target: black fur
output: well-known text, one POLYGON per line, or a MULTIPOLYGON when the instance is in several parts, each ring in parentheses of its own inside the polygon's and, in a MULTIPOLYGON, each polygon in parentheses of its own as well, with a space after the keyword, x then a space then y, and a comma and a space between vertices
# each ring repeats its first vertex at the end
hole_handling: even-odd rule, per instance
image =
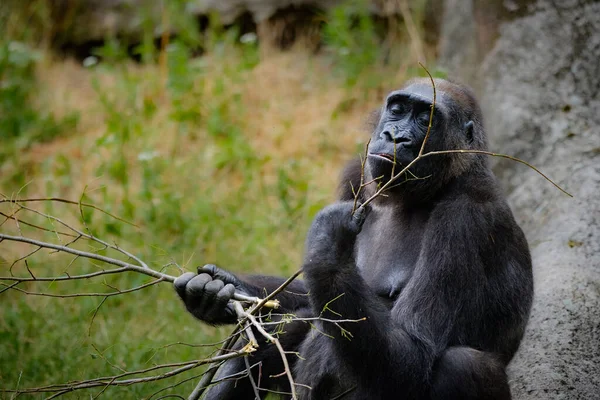
MULTIPOLYGON (((348 182, 352 182, 355 188, 360 180, 360 164, 354 163, 346 170, 341 187, 341 201, 322 210, 315 219, 307 237, 304 266, 305 282, 296 282, 294 290, 309 296, 284 294, 281 299, 288 311, 334 319, 367 319, 361 322, 338 323, 316 322, 316 329, 309 331, 306 324, 299 322, 287 325, 281 338, 288 351, 298 350, 302 358, 289 357, 296 381, 300 399, 511 399, 505 369, 518 347, 528 318, 533 292, 531 262, 527 243, 502 195, 484 156, 475 154, 434 155, 421 160, 395 182, 393 188, 377 199, 359 216, 352 216, 353 198, 348 182)), ((418 80, 389 95, 382 109, 369 146, 364 180, 380 179, 363 190, 363 200, 416 157, 426 134, 433 94, 428 80, 418 80)), ((469 90, 451 82, 440 80, 436 82, 437 100, 432 127, 425 151, 461 149, 486 150, 486 140, 477 103, 469 90)), ((279 375, 283 368, 272 346, 263 346, 251 362, 263 361, 261 388, 278 387, 287 391, 285 379, 269 380, 264 371, 279 375)), ((209 399, 252 399, 253 393, 247 380, 219 385, 208 395, 209 399)), ((282 281, 278 278, 258 276, 226 281, 251 294, 273 289, 282 281)), ((244 370, 243 362, 235 359, 224 370, 230 373, 244 370)), ((208 310, 212 320, 218 312, 208 310)), ((227 315, 220 305, 224 323, 227 315)))

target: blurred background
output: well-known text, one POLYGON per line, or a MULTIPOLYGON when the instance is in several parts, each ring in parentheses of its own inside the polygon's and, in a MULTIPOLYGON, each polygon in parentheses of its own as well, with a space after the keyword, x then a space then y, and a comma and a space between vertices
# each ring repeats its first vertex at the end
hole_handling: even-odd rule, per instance
MULTIPOLYGON (((507 163, 494 163, 513 208, 533 247, 534 261, 546 269, 537 273, 538 301, 532 317, 533 333, 559 325, 564 337, 525 340, 528 352, 517 363, 513 386, 520 398, 572 391, 600 390, 598 368, 599 316, 592 306, 600 296, 597 225, 599 176, 598 102, 600 41, 599 2, 583 0, 558 4, 549 0, 490 1, 446 0, 28 0, 2 0, 0 7, 0 195, 4 198, 63 198, 94 204, 134 225, 123 222, 95 210, 47 203, 40 210, 68 221, 81 222, 97 236, 125 248, 158 269, 171 262, 193 272, 198 264, 215 263, 234 272, 291 275, 300 265, 305 234, 316 211, 334 200, 339 173, 345 162, 363 151, 368 135, 368 116, 388 93, 409 78, 426 75, 419 61, 436 77, 456 77, 477 89, 488 124, 492 150, 524 158, 543 170, 577 196, 570 202, 530 170, 507 163), (537 348, 564 340, 571 342, 555 358, 540 353, 537 348), (525 373, 533 369, 544 379, 536 384, 525 373), (584 370, 592 371, 583 384, 575 378, 584 370), (547 317, 553 315, 555 325, 540 325, 547 317), (587 314, 582 318, 578 304, 584 304, 587 314), (588 332, 575 340, 573 332, 588 332)), ((101 298, 40 298, 0 288, 0 388, 28 387, 90 378, 167 363, 199 358, 213 350, 175 344, 215 343, 229 331, 201 324, 188 315, 167 283, 109 299, 97 311, 101 298)), ((25 247, 0 242, 0 272, 22 274, 29 268, 44 276, 65 272, 65 259, 47 254, 29 257, 29 264, 12 262, 27 253, 25 247)), ((105 398, 147 398, 160 389, 193 376, 197 371, 166 381, 105 390, 105 398)), ((105 289, 100 282, 83 281, 34 286, 50 293, 96 292, 105 289)), ((147 283, 147 277, 124 273, 101 281, 121 289, 147 283)), ((82 259, 68 271, 91 272, 99 267, 82 259)), ((2 218, 1 228, 8 233, 21 232, 11 220, 2 218)), ((190 380, 172 391, 188 394, 197 381, 190 380)), ((63 396, 73 398, 94 396, 98 390, 63 396)), ((10 215, 10 205, 0 203, 0 211, 10 215)), ((164 272, 178 276, 179 270, 172 266, 164 272)))

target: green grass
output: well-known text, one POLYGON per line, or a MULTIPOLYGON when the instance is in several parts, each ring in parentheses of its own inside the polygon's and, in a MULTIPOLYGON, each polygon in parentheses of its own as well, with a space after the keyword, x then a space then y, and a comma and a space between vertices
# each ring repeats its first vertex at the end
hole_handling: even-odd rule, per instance
MULTIPOLYGON (((136 225, 130 225, 99 212, 70 205, 36 204, 38 210, 58 217, 136 254, 156 270, 173 261, 187 270, 213 262, 232 271, 291 275, 301 264, 304 236, 316 212, 334 199, 337 176, 344 162, 360 150, 365 143, 364 120, 386 91, 400 84, 406 76, 400 72, 414 66, 403 45, 385 59, 374 49, 375 29, 366 18, 358 18, 358 30, 344 22, 344 8, 333 12, 324 53, 317 56, 297 50, 262 58, 257 43, 238 44, 235 31, 212 30, 200 38, 192 20, 174 12, 184 30, 161 54, 146 43, 139 47, 144 63, 136 64, 123 57, 119 42, 111 39, 99 52, 106 61, 87 69, 70 60, 56 60, 45 51, 0 38, 0 78, 20 81, 0 91, 0 193, 7 197, 60 197, 92 203, 136 225), (207 55, 193 59, 193 50, 201 42, 207 55)), ((61 299, 29 296, 10 290, 0 293, 0 388, 30 387, 116 374, 122 369, 130 370, 205 357, 212 349, 167 345, 178 342, 199 344, 216 342, 230 330, 205 326, 188 315, 169 284, 162 284, 137 292, 108 299, 91 319, 102 298, 61 299)), ((92 281, 21 285, 24 290, 59 293, 112 291, 104 284, 124 289, 148 282, 148 277, 131 273, 92 281)), ((197 370, 170 380, 105 390, 104 398, 144 398, 162 388, 202 372, 197 370)), ((38 277, 62 274, 71 259, 41 251, 29 258, 29 267, 38 277)), ((34 249, 5 242, 0 243, 0 275, 6 276, 13 260, 34 249)), ((55 236, 0 219, 0 232, 57 241, 55 236)), ((79 259, 67 268, 70 274, 95 271, 103 266, 79 259)), ((20 211, 19 218, 52 228, 51 221, 20 211)), ((66 394, 65 398, 90 398, 101 389, 66 394)), ((196 383, 196 378, 172 391, 186 396, 196 383)), ((26 265, 19 261, 12 270, 16 275, 27 276, 26 265)), ((0 203, 0 212, 11 215, 15 207, 0 203)), ((178 276, 180 270, 170 266, 165 272, 178 276)))

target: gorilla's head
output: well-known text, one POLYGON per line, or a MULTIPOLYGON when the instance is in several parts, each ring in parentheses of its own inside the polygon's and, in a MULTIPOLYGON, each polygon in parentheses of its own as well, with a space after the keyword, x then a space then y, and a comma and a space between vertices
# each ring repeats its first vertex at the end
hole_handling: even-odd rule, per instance
MULTIPOLYGON (((431 129, 425 145, 424 153, 435 151, 466 149, 486 150, 486 141, 482 125, 481 112, 471 91, 446 80, 435 80, 436 100, 432 118, 430 122, 434 94, 430 79, 418 79, 409 82, 402 88, 389 94, 379 112, 379 118, 372 135, 368 150, 367 170, 370 178, 385 183, 417 157, 424 141, 431 121, 431 129)), ((476 161, 486 162, 483 157, 472 154, 451 154, 430 156, 420 160, 412 166, 407 173, 397 179, 398 187, 413 188, 423 188, 431 185, 438 187, 452 178, 464 173, 476 161)))

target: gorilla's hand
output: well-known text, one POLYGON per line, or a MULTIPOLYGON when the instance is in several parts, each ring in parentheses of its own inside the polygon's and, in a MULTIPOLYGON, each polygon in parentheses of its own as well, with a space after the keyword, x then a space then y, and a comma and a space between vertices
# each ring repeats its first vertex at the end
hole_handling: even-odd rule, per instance
POLYGON ((354 256, 354 246, 356 237, 361 230, 368 212, 368 207, 360 207, 352 215, 353 202, 349 201, 334 204, 326 207, 317 214, 307 235, 304 267, 305 271, 310 268, 341 267, 349 264, 354 256))
POLYGON ((174 285, 176 291, 183 300, 188 311, 197 318, 212 325, 235 323, 237 318, 233 307, 229 302, 232 298, 235 291, 244 292, 243 283, 236 276, 213 265, 209 264, 198 268, 198 275, 191 273, 184 273, 175 280, 174 285))

